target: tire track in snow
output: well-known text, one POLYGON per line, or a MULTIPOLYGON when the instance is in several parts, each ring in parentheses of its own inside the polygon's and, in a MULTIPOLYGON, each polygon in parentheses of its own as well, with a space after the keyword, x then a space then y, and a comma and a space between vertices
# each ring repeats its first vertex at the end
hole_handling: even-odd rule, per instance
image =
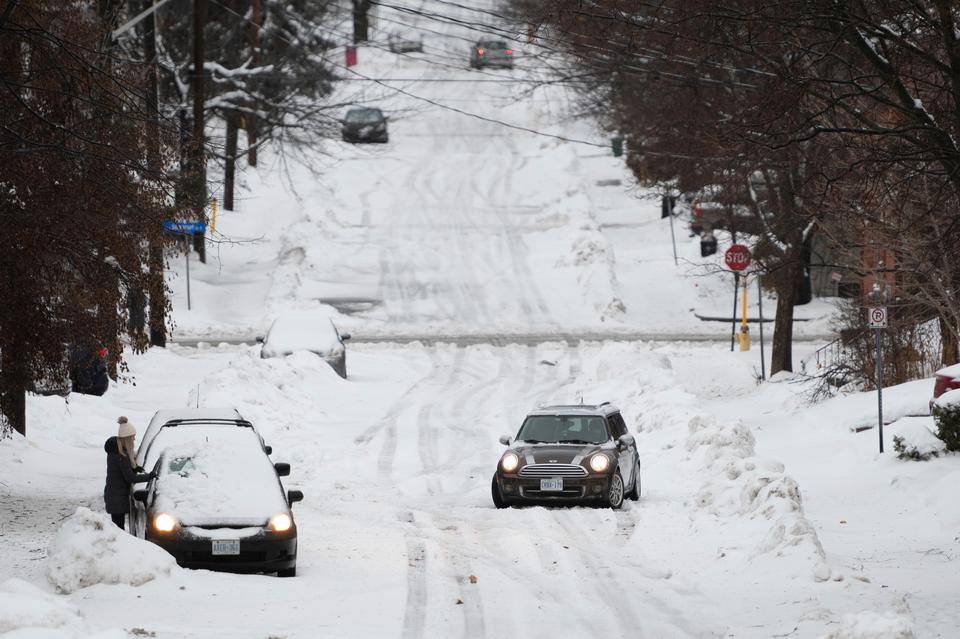
MULTIPOLYGON (((407 588, 402 633, 403 639, 421 639, 425 637, 426 613, 428 600, 427 585, 427 555, 425 541, 418 536, 412 536, 408 530, 405 534, 407 550, 407 588)), ((406 511, 399 514, 400 521, 410 525, 410 527, 416 527, 414 512, 406 511)))
MULTIPOLYGON (((417 418, 418 424, 418 451, 423 471, 427 478, 427 495, 434 495, 440 492, 439 479, 426 470, 435 467, 440 458, 437 448, 437 436, 438 430, 432 422, 433 416, 437 403, 431 401, 421 405, 417 418)), ((439 398, 446 398, 457 383, 462 374, 463 365, 467 355, 467 351, 465 347, 454 346, 454 355, 447 368, 449 372, 446 383, 442 386, 438 394, 439 398)))

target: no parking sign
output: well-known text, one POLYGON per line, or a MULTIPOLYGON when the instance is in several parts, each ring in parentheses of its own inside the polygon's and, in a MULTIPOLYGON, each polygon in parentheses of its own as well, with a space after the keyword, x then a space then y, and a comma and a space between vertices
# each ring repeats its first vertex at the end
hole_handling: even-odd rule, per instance
POLYGON ((888 327, 887 311, 887 307, 868 307, 868 326, 872 329, 884 329, 888 327))

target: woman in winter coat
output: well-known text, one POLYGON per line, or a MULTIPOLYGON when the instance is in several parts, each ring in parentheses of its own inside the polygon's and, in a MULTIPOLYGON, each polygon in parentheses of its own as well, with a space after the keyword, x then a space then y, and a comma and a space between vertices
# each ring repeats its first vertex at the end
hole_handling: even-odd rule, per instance
POLYGON ((146 482, 153 478, 153 473, 143 473, 143 469, 137 466, 134 448, 136 434, 136 430, 126 417, 120 417, 118 421, 119 427, 117 436, 107 439, 103 448, 107 454, 107 471, 104 492, 105 509, 111 516, 115 524, 123 530, 126 516, 130 509, 129 502, 131 486, 136 483, 146 482))

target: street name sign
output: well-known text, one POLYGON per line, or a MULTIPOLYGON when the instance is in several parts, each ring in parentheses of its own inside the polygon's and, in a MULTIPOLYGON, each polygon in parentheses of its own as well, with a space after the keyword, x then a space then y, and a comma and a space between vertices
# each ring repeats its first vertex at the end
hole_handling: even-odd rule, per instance
POLYGON ((166 231, 172 233, 187 235, 201 234, 205 232, 206 228, 206 223, 202 221, 181 221, 165 220, 162 225, 166 231))

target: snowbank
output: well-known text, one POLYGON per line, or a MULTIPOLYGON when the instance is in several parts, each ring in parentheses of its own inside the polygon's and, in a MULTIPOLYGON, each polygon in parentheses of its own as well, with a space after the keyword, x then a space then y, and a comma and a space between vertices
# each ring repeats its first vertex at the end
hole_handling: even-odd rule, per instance
POLYGON ((159 547, 130 535, 115 526, 109 516, 81 507, 63 523, 48 547, 47 579, 59 592, 68 593, 100 583, 115 584, 123 583, 138 586, 157 578, 169 576, 176 567, 175 559, 159 547))
POLYGON ((721 515, 761 516, 772 522, 765 536, 754 548, 751 558, 767 554, 783 556, 789 553, 798 553, 810 563, 815 580, 841 579, 826 565, 825 554, 815 528, 804 515, 799 487, 793 478, 785 474, 783 463, 755 457, 755 441, 751 432, 739 421, 725 424, 719 423, 711 416, 696 416, 689 421, 690 432, 686 445, 691 454, 699 457, 700 463, 710 477, 701 488, 696 498, 696 504, 721 515))
POLYGON ((45 592, 23 580, 12 578, 0 584, 0 634, 6 639, 123 639, 127 637, 126 633, 119 629, 102 632, 94 632, 85 627, 78 608, 64 598, 45 592))
POLYGON ((79 622, 80 618, 78 608, 60 597, 43 591, 29 583, 12 577, 0 584, 0 634, 23 628, 59 628, 79 622))
POLYGON ((914 634, 907 619, 892 613, 880 614, 868 611, 857 614, 845 615, 841 628, 824 636, 822 639, 914 639, 914 634))
POLYGON ((893 424, 892 428, 894 432, 893 441, 900 458, 905 459, 924 460, 941 455, 946 449, 945 443, 934 435, 928 425, 932 425, 932 420, 928 417, 905 417, 893 424))

